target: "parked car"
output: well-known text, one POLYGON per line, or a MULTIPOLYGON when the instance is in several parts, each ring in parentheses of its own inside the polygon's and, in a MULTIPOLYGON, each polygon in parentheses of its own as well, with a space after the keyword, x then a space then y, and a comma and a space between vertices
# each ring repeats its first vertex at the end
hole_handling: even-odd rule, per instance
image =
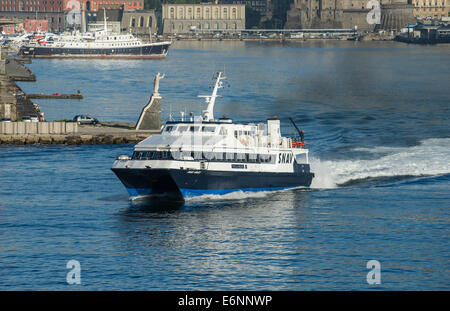
POLYGON ((1 122, 12 122, 10 118, 2 118, 0 121, 1 122))
POLYGON ((21 121, 24 122, 39 122, 39 120, 38 116, 33 115, 30 115, 26 116, 22 116, 21 121))
POLYGON ((78 123, 79 124, 92 124, 94 125, 99 123, 99 121, 95 118, 92 117, 88 115, 78 115, 73 118, 73 121, 78 123))

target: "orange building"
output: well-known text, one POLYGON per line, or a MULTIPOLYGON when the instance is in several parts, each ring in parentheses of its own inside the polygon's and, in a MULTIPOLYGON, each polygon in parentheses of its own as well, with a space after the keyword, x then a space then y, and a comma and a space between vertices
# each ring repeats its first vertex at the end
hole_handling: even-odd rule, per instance
MULTIPOLYGON (((82 0, 84 10, 91 11, 98 11, 99 8, 115 9, 123 5, 125 11, 144 10, 144 0, 135 0, 131 1, 123 0, 82 0)), ((70 1, 72 0, 65 0, 70 1)))
POLYGON ((31 32, 48 32, 48 20, 27 20, 27 21, 23 23, 23 28, 26 32, 30 33, 31 32))
POLYGON ((6 34, 9 34, 20 33, 24 31, 27 33, 40 32, 48 32, 48 20, 32 20, 30 19, 25 22, 20 24, 14 25, 10 25, 2 26, 0 30, 6 34))

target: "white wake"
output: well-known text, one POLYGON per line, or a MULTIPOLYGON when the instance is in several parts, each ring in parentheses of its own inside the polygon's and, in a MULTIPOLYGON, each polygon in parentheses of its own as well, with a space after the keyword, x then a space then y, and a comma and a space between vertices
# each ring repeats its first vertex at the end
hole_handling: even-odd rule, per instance
POLYGON ((310 157, 311 170, 316 174, 310 188, 334 188, 349 181, 380 177, 411 176, 426 176, 441 175, 450 173, 450 138, 434 138, 422 141, 420 145, 411 147, 385 147, 381 146, 373 148, 358 148, 353 150, 358 151, 363 151, 377 154, 378 153, 384 154, 380 158, 369 160, 362 160, 356 159, 341 161, 330 161, 328 160, 322 161, 318 158, 310 157))

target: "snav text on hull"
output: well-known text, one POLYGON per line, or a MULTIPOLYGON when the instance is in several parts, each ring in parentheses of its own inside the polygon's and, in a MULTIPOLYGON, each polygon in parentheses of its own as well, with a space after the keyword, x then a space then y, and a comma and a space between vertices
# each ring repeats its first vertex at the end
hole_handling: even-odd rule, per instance
MULTIPOLYGON (((207 106, 200 116, 195 117, 191 114, 187 119, 183 113, 180 120, 171 120, 166 122, 159 133, 150 136, 136 145, 132 156, 123 155, 116 158, 112 170, 122 182, 131 196, 175 193, 187 197, 209 194, 225 194, 236 191, 268 191, 310 186, 314 175, 310 170, 308 151, 305 147, 304 135, 290 119, 298 134, 294 137, 283 137, 280 132, 280 120, 275 117, 270 119, 265 123, 234 123, 231 118, 224 117, 216 119, 214 115, 214 107, 219 89, 223 88, 224 76, 222 72, 216 72, 212 94, 204 96, 207 106)), ((152 96, 158 95, 159 73, 155 81, 155 91, 152 96)))

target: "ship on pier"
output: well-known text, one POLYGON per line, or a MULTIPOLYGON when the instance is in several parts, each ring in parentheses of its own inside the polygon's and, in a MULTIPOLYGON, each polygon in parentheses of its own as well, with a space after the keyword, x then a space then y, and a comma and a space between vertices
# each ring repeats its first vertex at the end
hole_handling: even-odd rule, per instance
POLYGON ((236 191, 267 191, 310 186, 314 175, 310 170, 308 159, 308 151, 305 147, 304 135, 291 120, 298 133, 296 137, 282 137, 280 133, 280 120, 276 118, 267 119, 267 123, 235 123, 229 118, 224 117, 217 120, 214 116, 214 107, 218 90, 223 87, 223 72, 217 72, 212 94, 205 96, 207 107, 198 118, 192 116, 186 120, 183 113, 180 121, 169 120, 165 123, 160 134, 152 135, 135 146, 132 156, 123 155, 116 158, 112 170, 125 186, 131 196, 159 194, 178 194, 185 198, 207 194, 225 194, 236 191))

